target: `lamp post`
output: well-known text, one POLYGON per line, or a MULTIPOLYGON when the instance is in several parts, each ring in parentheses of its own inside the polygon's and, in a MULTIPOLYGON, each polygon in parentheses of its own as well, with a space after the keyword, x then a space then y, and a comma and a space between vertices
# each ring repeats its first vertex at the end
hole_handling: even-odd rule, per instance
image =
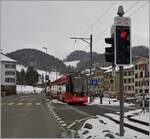
MULTIPOLYGON (((46 92, 46 80, 47 72, 47 68, 46 66, 46 70, 44 78, 46 79, 44 79, 45 83, 45 94, 46 92)), ((45 53, 47 54, 47 47, 43 47, 41 48, 45 49, 45 53)))

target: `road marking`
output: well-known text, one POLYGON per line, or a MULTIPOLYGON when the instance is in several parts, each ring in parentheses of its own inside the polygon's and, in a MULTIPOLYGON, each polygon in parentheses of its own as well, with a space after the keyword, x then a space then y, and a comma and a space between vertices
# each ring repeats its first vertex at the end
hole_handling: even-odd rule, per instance
POLYGON ((21 102, 16 104, 18 106, 20 106, 24 104, 21 102))
POLYGON ((60 118, 55 118, 59 121, 62 119, 60 118))
POLYGON ((15 103, 13 102, 9 103, 6 105, 11 106, 15 103))
POLYGON ((59 121, 60 123, 64 123, 64 121, 59 121))
POLYGON ((67 124, 63 123, 65 124, 62 124, 63 127, 67 126, 67 124))
POLYGON ((25 105, 30 106, 33 104, 30 102, 25 105))
POLYGON ((42 104, 40 102, 36 102, 38 103, 36 103, 34 104, 38 106, 42 104))

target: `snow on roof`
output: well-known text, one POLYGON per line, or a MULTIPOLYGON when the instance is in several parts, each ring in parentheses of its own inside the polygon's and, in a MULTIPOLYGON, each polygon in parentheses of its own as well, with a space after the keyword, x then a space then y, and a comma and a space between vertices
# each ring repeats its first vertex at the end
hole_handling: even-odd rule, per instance
POLYGON ((16 64, 17 61, 12 59, 1 53, 1 61, 11 62, 15 62, 16 64))
POLYGON ((108 70, 112 68, 112 66, 107 66, 109 67, 100 67, 100 69, 104 70, 108 70))
POLYGON ((130 65, 128 65, 124 66, 124 69, 129 69, 135 66, 132 64, 130 65))
MULTIPOLYGON (((106 73, 112 72, 112 67, 110 68, 103 73, 106 73)), ((119 71, 119 67, 117 65, 115 68, 115 71, 119 71)))

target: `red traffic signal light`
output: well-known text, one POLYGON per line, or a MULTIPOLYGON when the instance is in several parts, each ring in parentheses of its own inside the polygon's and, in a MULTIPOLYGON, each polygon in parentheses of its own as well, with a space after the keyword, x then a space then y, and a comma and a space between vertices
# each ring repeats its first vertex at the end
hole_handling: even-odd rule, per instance
POLYGON ((115 34, 116 32, 115 49, 115 64, 118 65, 123 65, 130 64, 131 60, 131 54, 130 50, 131 52, 130 41, 130 27, 128 26, 116 26, 116 30, 115 34))
POLYGON ((122 31, 121 33, 120 31, 120 38, 125 39, 127 36, 127 32, 126 31, 122 31))

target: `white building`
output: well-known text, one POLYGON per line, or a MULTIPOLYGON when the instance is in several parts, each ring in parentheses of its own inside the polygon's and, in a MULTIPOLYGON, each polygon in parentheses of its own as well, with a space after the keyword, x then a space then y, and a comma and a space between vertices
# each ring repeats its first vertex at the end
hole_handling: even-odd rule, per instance
POLYGON ((1 53, 1 60, 0 58, 1 63, 1 67, 0 69, 1 69, 0 73, 1 73, 1 91, 2 95, 1 93, 2 97, 4 95, 9 95, 16 94, 16 63, 18 62, 8 57, 1 53))

